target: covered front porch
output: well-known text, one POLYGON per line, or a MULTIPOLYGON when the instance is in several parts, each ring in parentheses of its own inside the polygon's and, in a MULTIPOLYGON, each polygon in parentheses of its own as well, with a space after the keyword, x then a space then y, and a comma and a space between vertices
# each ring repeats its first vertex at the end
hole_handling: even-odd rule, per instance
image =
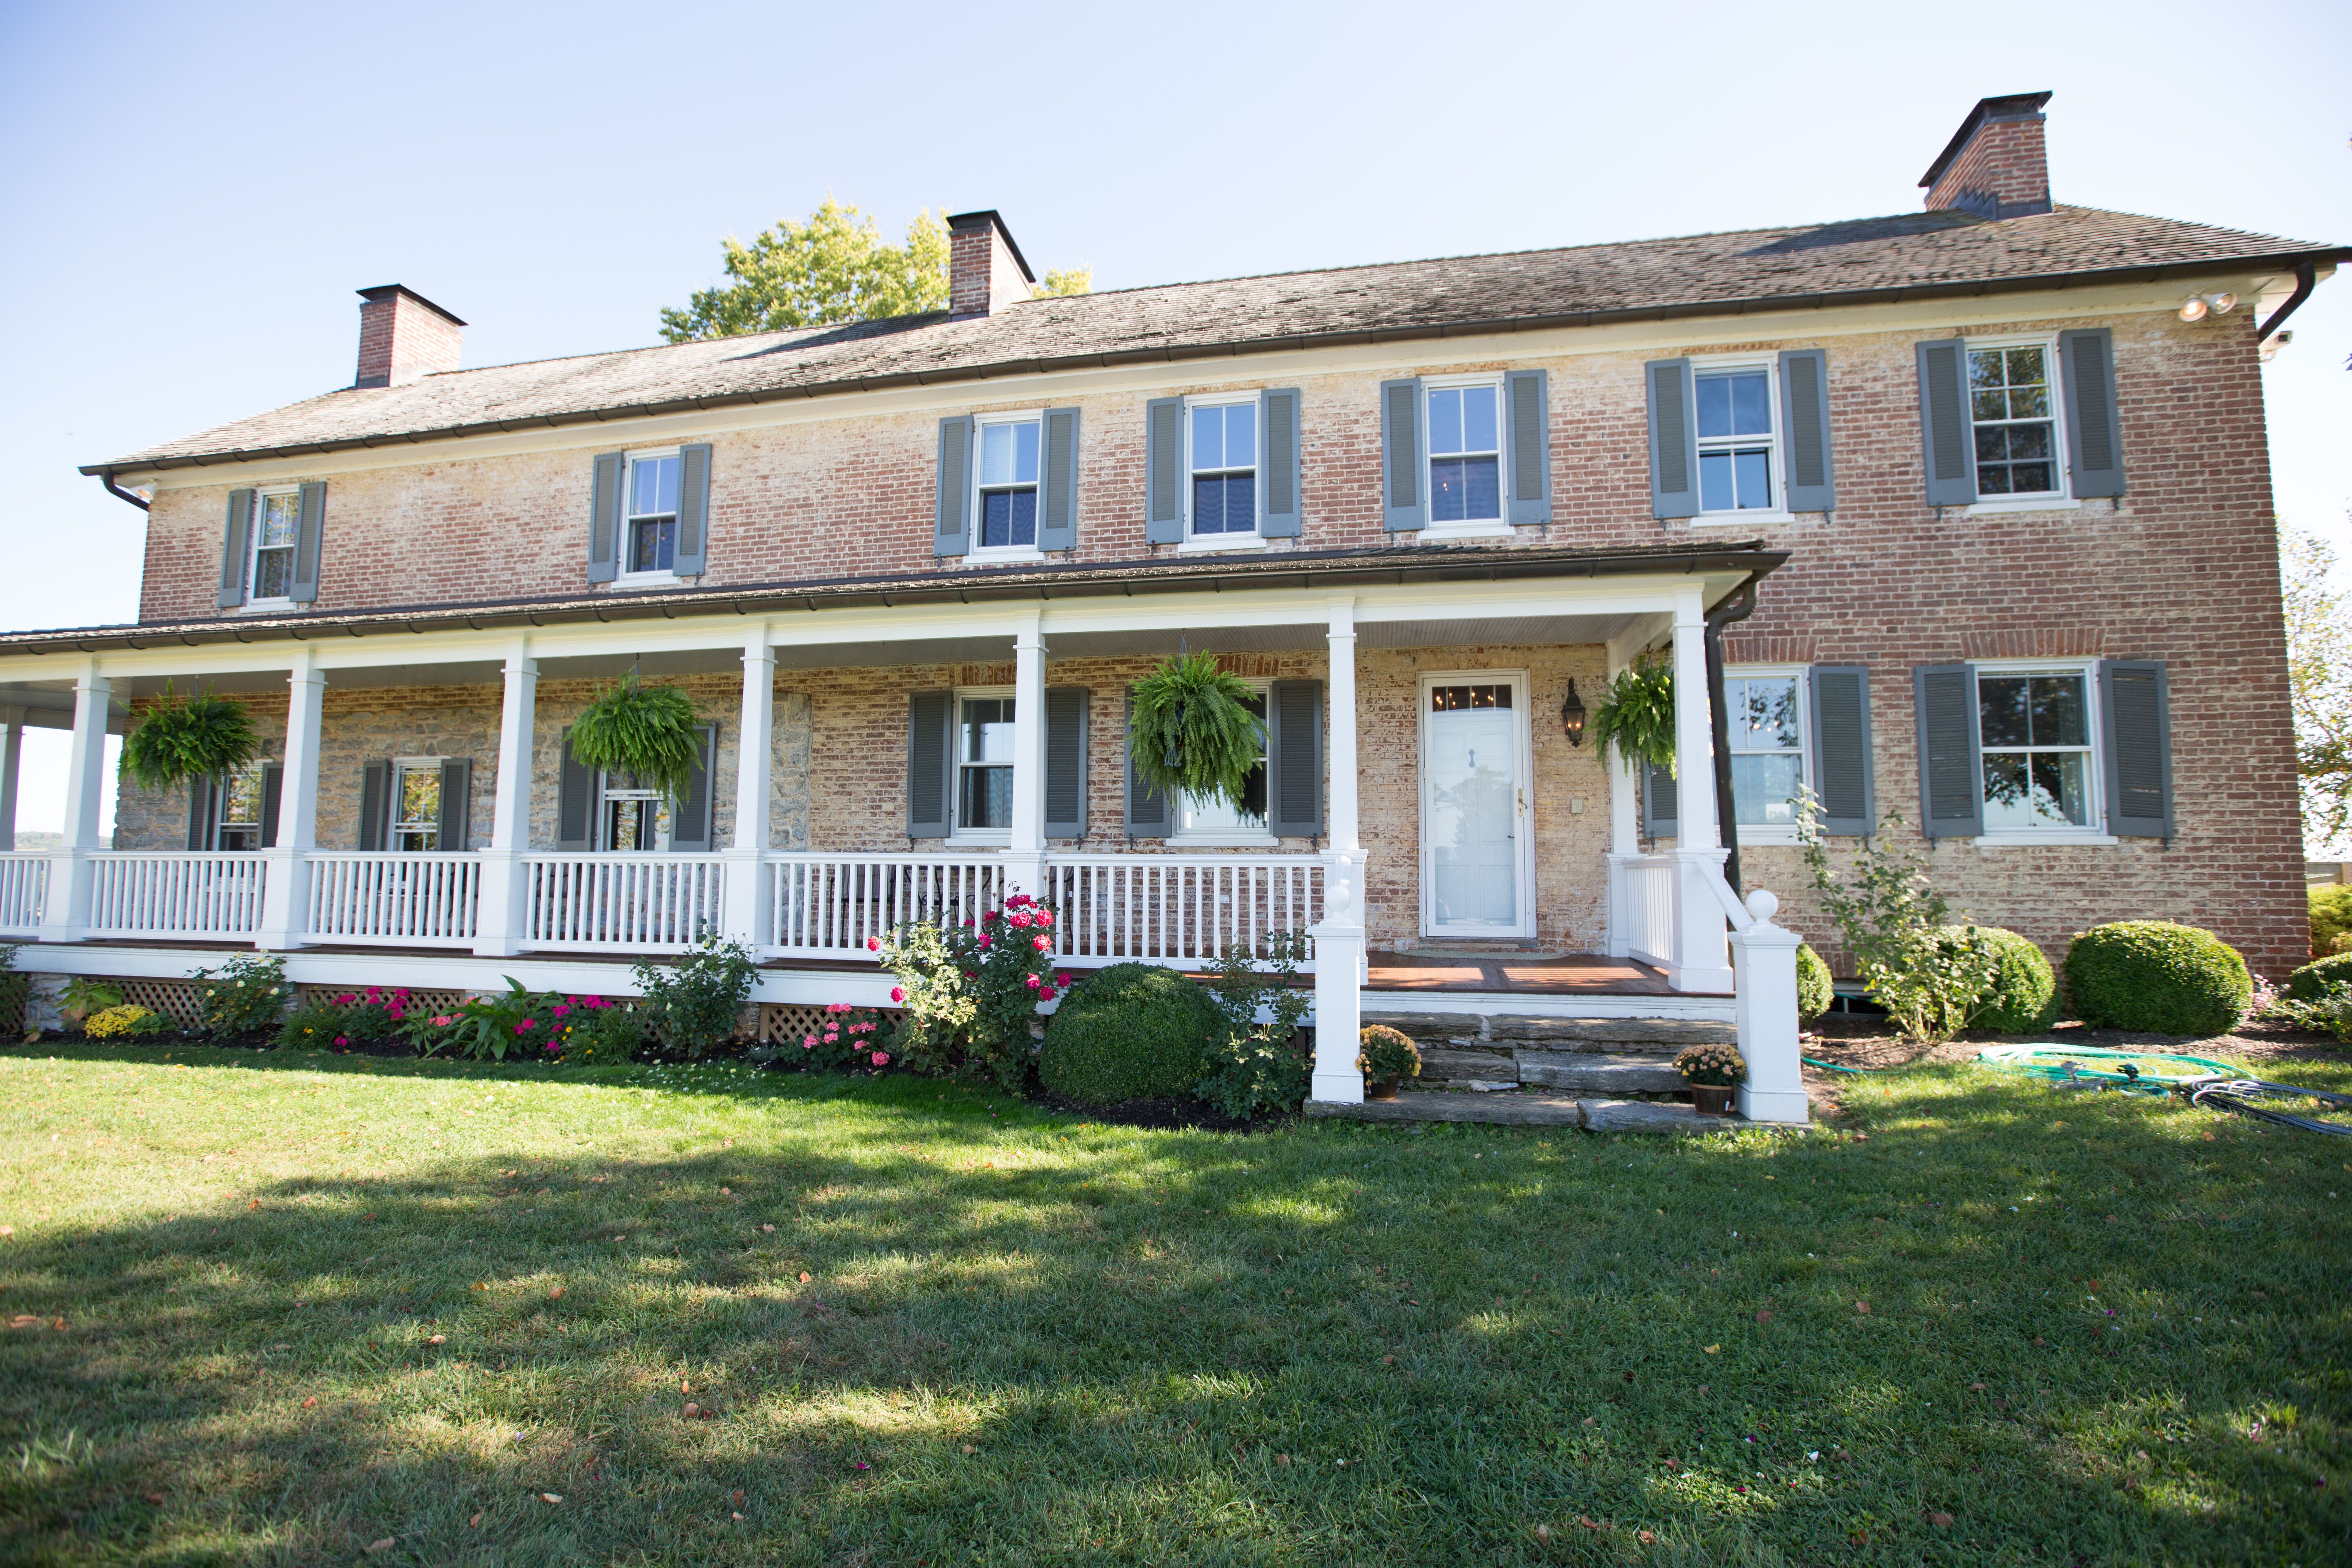
POLYGON ((1644 846, 1632 770, 1595 761, 1554 718, 1555 690, 1580 672, 1591 692, 1643 649, 1670 647, 1683 691, 1706 692, 1706 613, 1765 563, 1723 559, 1711 570, 1568 572, 1544 563, 1284 574, 1212 592, 977 580, 943 591, 669 608, 660 615, 469 616, 461 626, 341 626, 341 637, 123 637, 89 652, 0 655, 0 693, 71 708, 74 739, 64 848, 0 858, 0 934, 40 943, 17 966, 45 973, 188 973, 190 948, 282 951, 296 981, 497 988, 508 973, 529 984, 621 992, 624 963, 719 932, 760 954, 761 1001, 886 1003, 869 944, 909 919, 968 920, 1020 890, 1057 908, 1055 961, 1075 970, 1134 960, 1197 972, 1234 946, 1260 954, 1276 934, 1306 932, 1316 1005, 1318 1100, 1360 1100, 1354 1038, 1360 1016, 1394 993, 1461 1011, 1738 1016, 1760 986, 1734 973, 1787 939, 1787 1081, 1753 1083, 1751 1116, 1802 1120, 1794 1061, 1793 938, 1730 892, 1716 842, 1708 706, 1683 703, 1680 837, 1644 846), (152 803, 146 845, 100 845, 103 736, 170 679, 257 700, 273 686, 289 693, 254 848, 156 847, 152 803), (1178 647, 1211 650, 1259 672, 1289 717, 1260 817, 1186 832, 1181 804, 1143 800, 1119 764, 1121 683, 1178 647), (635 669, 717 693, 707 787, 668 809, 659 848, 577 845, 560 693, 635 669), (981 824, 927 817, 924 701, 1001 703, 987 757, 1003 810, 981 824), (1432 719, 1477 692, 1497 750, 1476 776, 1488 813, 1433 844, 1432 719), (438 763, 438 827, 386 848, 390 806, 357 805, 347 754, 367 747, 398 766, 438 763), (419 738, 468 700, 483 704, 478 756, 419 738), (1449 867, 1483 888, 1467 920, 1439 896, 1449 867), (478 794, 488 832, 473 836, 464 804, 478 794))

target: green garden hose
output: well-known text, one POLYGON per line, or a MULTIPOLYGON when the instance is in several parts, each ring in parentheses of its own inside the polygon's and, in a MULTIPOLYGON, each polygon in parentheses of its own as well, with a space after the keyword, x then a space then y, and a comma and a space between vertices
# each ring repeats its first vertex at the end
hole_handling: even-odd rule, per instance
POLYGON ((2054 1082, 2105 1087, 2163 1095, 2194 1080, 2237 1077, 2239 1069, 2216 1060, 2140 1050, 2063 1046, 2044 1044, 1991 1046, 1979 1052, 1979 1063, 2005 1070, 2020 1071, 2054 1082), (2168 1070, 2186 1067, 2191 1071, 2168 1070))

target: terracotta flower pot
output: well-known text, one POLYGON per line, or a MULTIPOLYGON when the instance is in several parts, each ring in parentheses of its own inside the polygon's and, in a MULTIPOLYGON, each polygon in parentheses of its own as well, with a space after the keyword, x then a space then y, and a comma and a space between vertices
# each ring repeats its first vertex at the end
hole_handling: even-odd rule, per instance
POLYGON ((1400 1076, 1391 1076, 1375 1079, 1367 1079, 1365 1094, 1368 1100, 1394 1100, 1399 1098, 1400 1076))
POLYGON ((1693 1085, 1691 1089, 1695 1109, 1699 1114, 1726 1116, 1732 1115, 1737 1089, 1727 1086, 1693 1085))

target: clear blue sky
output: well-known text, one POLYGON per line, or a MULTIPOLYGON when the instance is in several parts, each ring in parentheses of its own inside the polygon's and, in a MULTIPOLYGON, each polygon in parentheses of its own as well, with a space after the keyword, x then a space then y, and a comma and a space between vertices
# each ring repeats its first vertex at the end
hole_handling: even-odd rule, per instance
MULTIPOLYGON (((2060 200, 2352 243, 2351 5, 1983 3, 1958 8, 1684 4, 1674 7, 1209 4, 1135 13, 1111 6, 438 5, 40 5, 0 6, 0 450, 14 502, 0 519, 12 572, 0 575, 0 628, 91 624, 135 616, 142 518, 74 468, 349 384, 361 286, 401 281, 467 319, 466 363, 484 364, 655 342, 658 309, 716 279, 719 237, 808 213, 830 190, 898 233, 919 206, 1001 208, 1034 267, 1092 265, 1097 288, 1860 216, 1916 209, 1916 179, 1979 96, 2048 89, 2053 191, 2060 200)), ((2352 491, 2352 274, 2321 289, 2266 377, 2281 510, 2346 545, 2352 491)), ((56 826, 43 763, 27 763, 24 826, 56 826)))

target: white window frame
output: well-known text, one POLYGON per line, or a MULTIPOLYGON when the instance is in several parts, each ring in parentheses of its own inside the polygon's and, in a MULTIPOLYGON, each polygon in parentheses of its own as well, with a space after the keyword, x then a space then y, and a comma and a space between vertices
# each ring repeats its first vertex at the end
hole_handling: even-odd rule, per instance
MULTIPOLYGON (((398 814, 404 794, 403 784, 404 776, 411 773, 428 773, 435 778, 436 809, 443 781, 442 765, 448 759, 437 756, 403 756, 391 759, 388 795, 385 805, 384 845, 387 849, 406 850, 400 841, 404 825, 398 814)), ((430 826, 435 837, 432 849, 409 852, 425 853, 436 852, 444 847, 439 842, 439 817, 437 813, 430 826)))
POLYGON ((1417 858, 1421 933, 1425 938, 1527 940, 1537 935, 1532 730, 1530 671, 1523 668, 1427 671, 1420 674, 1415 688, 1416 767, 1414 834, 1420 844, 1417 858), (1515 826, 1517 923, 1514 931, 1437 925, 1435 919, 1434 845, 1427 829, 1430 813, 1429 761, 1432 689, 1443 685, 1511 685, 1512 689, 1517 788, 1515 826))
POLYGON ((290 593, 300 549, 299 484, 257 488, 254 490, 247 531, 247 534, 243 568, 243 609, 274 611, 290 608, 295 603, 290 593), (295 542, 289 551, 288 594, 268 597, 257 597, 255 591, 259 578, 261 524, 270 497, 295 497, 295 542))
POLYGON ((981 542, 982 534, 982 485, 983 431, 987 426, 1034 424, 1038 427, 1037 528, 1041 538, 1045 522, 1043 507, 1046 462, 1044 422, 1045 410, 1039 408, 974 415, 967 496, 969 532, 968 562, 999 562, 1044 561, 1045 553, 1034 541, 1029 545, 983 546, 981 542))
POLYGON ((255 759, 220 776, 215 786, 212 805, 212 820, 208 826, 209 847, 216 850, 223 847, 226 832, 229 827, 250 827, 254 836, 253 848, 262 848, 263 821, 268 810, 266 762, 255 759), (249 823, 240 821, 232 824, 226 815, 233 780, 236 774, 250 771, 256 781, 256 817, 249 823))
MULTIPOLYGON (((1818 795, 1819 787, 1815 763, 1811 707, 1811 666, 1801 664, 1727 665, 1723 671, 1727 680, 1754 679, 1794 679, 1796 684, 1799 743, 1795 749, 1801 760, 1801 784, 1818 795)), ((1801 841, 1797 825, 1734 823, 1737 837, 1742 845, 1796 845, 1801 841)), ((1733 751, 1730 756, 1781 754, 1777 751, 1733 751)))
POLYGON ((1263 534, 1265 442, 1263 401, 1258 392, 1253 390, 1184 397, 1183 404, 1182 476, 1181 512, 1184 536, 1179 547, 1180 553, 1264 548, 1266 542, 1263 534), (1199 407, 1245 406, 1256 409, 1256 427, 1252 466, 1256 502, 1251 531, 1197 536, 1193 531, 1194 468, 1192 453, 1192 412, 1199 407))
POLYGON ((1423 539, 1515 538, 1515 529, 1508 520, 1513 480, 1510 447, 1510 421, 1505 373, 1496 371, 1423 377, 1418 423, 1421 433, 1421 474, 1427 520, 1421 532, 1423 539), (1431 466, 1441 455, 1433 453, 1428 400, 1432 392, 1475 386, 1492 386, 1496 401, 1497 514, 1496 518, 1439 522, 1434 517, 1434 489, 1431 466))
MULTIPOLYGON (((624 588, 671 585, 682 581, 673 570, 632 571, 629 563, 635 559, 634 538, 636 515, 631 511, 635 468, 639 462, 682 458, 682 447, 673 447, 625 451, 621 481, 615 586, 624 588)), ((679 472, 680 488, 678 500, 682 510, 684 501, 684 473, 682 461, 679 472)))
POLYGON ((2017 347, 2040 347, 2044 351, 2049 377, 2053 450, 2053 463, 2059 487, 2053 491, 1986 498, 1980 492, 1979 500, 1965 509, 1967 516, 1997 515, 2018 512, 2078 510, 2083 503, 2071 491, 2071 462, 2063 368, 2059 360, 2059 335, 2054 331, 1962 338, 1961 358, 1964 411, 1968 416, 1968 437, 1972 474, 1974 470, 1974 418, 1968 356, 1974 352, 2017 347))
MULTIPOLYGON (((1006 764, 967 764, 962 753, 963 706, 966 700, 1017 700, 1017 688, 1013 685, 959 687, 951 690, 950 803, 950 829, 948 842, 954 844, 1004 847, 1011 843, 1012 828, 967 828, 962 820, 962 776, 967 765, 998 766, 1006 764)), ((1017 758, 1009 765, 1016 770, 1020 764, 1017 758)))
MULTIPOLYGON (((1691 416, 1696 431, 1697 380, 1700 376, 1743 371, 1761 371, 1765 374, 1770 430, 1762 439, 1768 450, 1768 470, 1770 476, 1771 506, 1764 509, 1701 510, 1691 521, 1696 526, 1743 526, 1794 521, 1787 507, 1785 428, 1781 383, 1777 354, 1742 353, 1689 357, 1693 400, 1691 416)), ((1757 437, 1701 438, 1694 435, 1693 440, 1702 459, 1709 451, 1756 445, 1757 437)), ((1691 478, 1695 495, 1703 496, 1703 482, 1696 471, 1691 478)))
POLYGON ((2087 767, 2086 825, 2026 828, 1984 828, 1976 842, 1984 845, 2116 845, 2121 841, 2105 830, 2104 729, 2095 659, 2086 658, 1971 660, 1969 719, 1979 761, 1974 780, 1979 813, 1988 813, 1981 762, 1986 748, 1981 731, 1981 703, 1975 681, 1984 676, 2078 676, 2084 680, 2087 767))
MULTIPOLYGON (((1271 729, 1263 731, 1268 786, 1266 823, 1262 830, 1244 827, 1191 827, 1184 826, 1185 816, 1194 805, 1193 798, 1184 791, 1171 792, 1169 801, 1170 816, 1168 841, 1171 846, 1196 847, 1274 847, 1280 842, 1272 830, 1273 780, 1271 763, 1271 729)), ((1271 679, 1240 678, 1255 696, 1270 705, 1271 679)))
POLYGON ((595 813, 590 839, 594 852, 602 854, 668 854, 673 825, 669 801, 657 790, 614 787, 611 773, 600 769, 595 775, 595 813), (654 843, 650 849, 617 848, 611 843, 610 804, 633 801, 652 803, 656 814, 654 843))

